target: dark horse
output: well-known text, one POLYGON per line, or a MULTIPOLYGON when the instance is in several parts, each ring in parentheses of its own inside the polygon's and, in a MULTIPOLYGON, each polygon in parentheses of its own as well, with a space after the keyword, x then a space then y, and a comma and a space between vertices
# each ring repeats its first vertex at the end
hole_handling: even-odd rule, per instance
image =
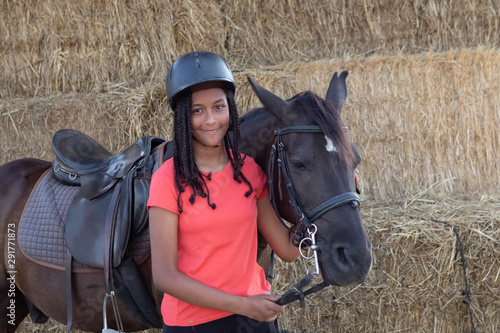
MULTIPOLYGON (((241 133, 244 151, 256 161, 268 175, 271 198, 279 216, 287 223, 297 226, 297 243, 306 237, 310 245, 314 234, 318 268, 326 284, 341 286, 363 282, 371 270, 372 260, 371 245, 363 225, 359 208, 359 199, 355 193, 354 171, 360 159, 357 147, 348 139, 340 115, 347 94, 345 81, 347 71, 340 75, 334 74, 325 100, 310 92, 301 93, 286 101, 260 86, 250 79, 253 88, 264 107, 249 112, 241 117, 241 133)), ((2 193, 0 204, 0 225, 2 237, 0 241, 1 260, 0 291, 0 333, 14 330, 29 312, 35 321, 49 317, 66 324, 65 272, 35 263, 22 254, 17 240, 18 224, 31 192, 41 175, 51 167, 52 163, 36 159, 19 159, 0 166, 0 186, 2 193)), ((103 327, 103 311, 104 281, 102 272, 73 273, 73 328, 89 331, 100 331, 103 327)), ((120 311, 124 327, 129 331, 144 330, 144 326, 136 321, 119 302, 120 311)), ((152 294, 155 294, 151 277, 150 257, 138 266, 152 294)), ((109 321, 110 326, 116 325, 113 319, 109 321)))

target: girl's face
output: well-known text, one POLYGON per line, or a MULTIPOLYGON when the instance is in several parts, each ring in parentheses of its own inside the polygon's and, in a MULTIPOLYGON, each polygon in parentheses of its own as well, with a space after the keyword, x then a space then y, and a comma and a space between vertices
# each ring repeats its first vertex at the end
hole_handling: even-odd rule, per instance
POLYGON ((209 89, 198 90, 192 93, 191 102, 191 132, 195 139, 193 145, 197 142, 205 146, 215 147, 222 143, 225 134, 229 126, 229 108, 226 95, 223 89, 219 88, 207 88, 209 89))

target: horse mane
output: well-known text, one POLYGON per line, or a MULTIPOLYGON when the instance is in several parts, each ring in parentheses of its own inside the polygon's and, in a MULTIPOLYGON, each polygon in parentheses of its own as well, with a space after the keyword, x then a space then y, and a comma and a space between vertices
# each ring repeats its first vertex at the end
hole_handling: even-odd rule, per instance
MULTIPOLYGON (((297 94, 286 101, 290 103, 289 107, 306 119, 309 125, 318 125, 336 147, 339 154, 339 158, 351 166, 356 165, 356 156, 353 150, 351 143, 345 131, 345 126, 341 118, 340 112, 335 107, 333 102, 323 99, 315 93, 311 91, 306 91, 297 94)), ((247 121, 251 121, 261 115, 260 111, 264 108, 255 108, 247 112, 240 117, 240 124, 247 121)))
POLYGON ((308 118, 311 123, 319 126, 328 138, 330 138, 337 149, 339 154, 339 158, 352 166, 356 164, 356 157, 350 140, 345 132, 346 127, 343 122, 341 116, 340 111, 335 108, 333 102, 323 99, 313 92, 309 91, 305 91, 296 95, 288 100, 292 108, 293 108, 308 118))

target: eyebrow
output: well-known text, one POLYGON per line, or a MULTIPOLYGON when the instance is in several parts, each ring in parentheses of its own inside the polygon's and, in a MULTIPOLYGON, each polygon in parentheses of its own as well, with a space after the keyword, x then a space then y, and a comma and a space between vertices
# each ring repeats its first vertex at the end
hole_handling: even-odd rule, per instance
MULTIPOLYGON (((224 98, 220 98, 220 99, 215 101, 214 103, 213 101, 213 104, 222 103, 220 102, 225 102, 225 99, 224 98)), ((192 104, 192 107, 198 106, 202 106, 202 104, 200 103, 196 103, 198 104, 192 104)))

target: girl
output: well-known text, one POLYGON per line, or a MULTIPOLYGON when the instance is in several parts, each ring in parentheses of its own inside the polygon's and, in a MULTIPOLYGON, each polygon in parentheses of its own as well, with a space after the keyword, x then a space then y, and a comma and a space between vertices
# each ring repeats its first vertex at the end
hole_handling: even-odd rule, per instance
POLYGON ((257 264, 257 228, 278 256, 286 261, 294 261, 300 253, 291 241, 293 235, 279 222, 267 196, 266 176, 253 159, 240 153, 240 136, 237 111, 234 99, 235 87, 234 78, 226 62, 218 55, 208 52, 192 52, 177 59, 169 69, 166 84, 168 101, 174 111, 174 155, 153 175, 148 203, 150 227, 153 277, 156 286, 164 295, 161 307, 165 332, 271 332, 271 323, 284 308, 274 303, 277 297, 269 295, 270 285, 266 280, 263 269, 257 264), (234 134, 229 137, 228 128, 234 134))

